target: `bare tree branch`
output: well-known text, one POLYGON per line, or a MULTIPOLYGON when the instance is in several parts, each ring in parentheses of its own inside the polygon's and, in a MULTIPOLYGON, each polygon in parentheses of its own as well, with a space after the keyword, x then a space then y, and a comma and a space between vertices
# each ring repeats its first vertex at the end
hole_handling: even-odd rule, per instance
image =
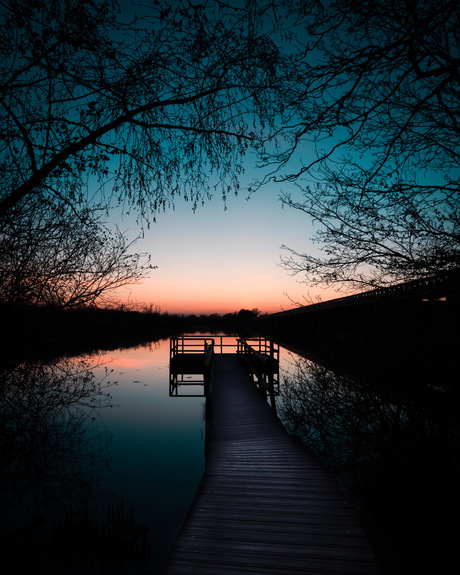
POLYGON ((338 286, 353 290, 387 285, 399 281, 415 279, 460 266, 459 108, 460 80, 460 8, 457 0, 410 2, 399 0, 371 2, 364 0, 333 0, 325 5, 312 1, 307 11, 303 2, 285 4, 287 10, 298 16, 298 26, 305 28, 305 58, 299 66, 305 88, 298 106, 303 123, 295 126, 292 147, 271 159, 278 181, 296 181, 302 195, 283 192, 281 198, 285 205, 301 211, 319 225, 315 240, 324 253, 318 257, 291 247, 282 262, 290 272, 304 276, 306 283, 338 286), (303 159, 298 152, 307 143, 315 145, 315 154, 303 159), (279 172, 282 163, 286 172, 279 172))

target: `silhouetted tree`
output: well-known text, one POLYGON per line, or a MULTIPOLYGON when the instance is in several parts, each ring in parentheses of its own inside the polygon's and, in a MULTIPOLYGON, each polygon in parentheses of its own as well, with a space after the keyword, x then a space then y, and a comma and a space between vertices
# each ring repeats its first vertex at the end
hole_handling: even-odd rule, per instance
POLYGON ((459 154, 460 116, 459 98, 460 88, 460 8, 457 0, 333 0, 326 2, 285 2, 287 13, 297 16, 297 25, 305 34, 305 56, 298 69, 302 80, 298 82, 298 123, 292 126, 293 143, 275 158, 285 164, 285 176, 278 175, 278 180, 295 180, 302 191, 302 198, 285 192, 281 198, 285 204, 304 212, 320 226, 315 238, 324 253, 318 256, 289 248, 284 264, 291 272, 304 274, 307 282, 351 287, 376 286, 427 276, 460 266, 459 154))
POLYGON ((138 282, 151 269, 149 256, 130 252, 134 242, 128 242, 121 232, 108 229, 100 220, 94 210, 80 210, 77 214, 66 204, 59 204, 33 198, 25 205, 15 205, 3 218, 0 233, 0 302, 67 307, 105 305, 112 302, 113 293, 117 288, 138 282))
POLYGON ((55 504, 57 498, 71 503, 71 497, 77 501, 88 496, 100 463, 106 464, 108 436, 100 421, 99 408, 110 405, 109 382, 104 379, 96 379, 88 361, 81 359, 65 359, 52 363, 29 362, 7 368, 0 367, 0 394, 2 406, 2 432, 0 442, 0 489, 4 506, 2 510, 2 528, 8 530, 17 528, 14 519, 9 525, 10 515, 21 517, 18 506, 23 505, 24 517, 31 516, 31 522, 37 519, 37 513, 44 513, 40 506, 55 504))
POLYGON ((240 321, 244 321, 256 318, 260 313, 260 311, 256 308, 249 310, 243 308, 238 311, 237 315, 237 319, 240 321))
POLYGON ((6 564, 13 565, 18 572, 65 572, 62 539, 59 546, 60 552, 56 555, 51 537, 54 528, 61 523, 71 510, 77 511, 91 509, 96 487, 101 474, 108 469, 110 437, 101 420, 101 408, 110 406, 109 383, 104 378, 97 380, 91 369, 94 365, 83 359, 65 359, 52 363, 30 362, 9 367, 0 366, 0 399, 2 407, 0 422, 0 492, 2 507, 0 526, 3 538, 9 543, 2 546, 6 564))
POLYGON ((121 13, 115 0, 24 0, 7 0, 1 5, 0 52, 1 159, 0 216, 24 197, 52 196, 73 204, 89 194, 95 205, 120 201, 127 210, 133 205, 146 217, 169 204, 178 193, 195 204, 218 189, 224 197, 231 190, 237 190, 242 157, 249 145, 258 143, 278 110, 274 92, 280 88, 277 73, 279 52, 267 34, 256 34, 257 12, 255 8, 225 6, 222 2, 168 2, 160 0, 141 6, 124 3, 121 13), (95 193, 96 183, 102 187, 95 193))

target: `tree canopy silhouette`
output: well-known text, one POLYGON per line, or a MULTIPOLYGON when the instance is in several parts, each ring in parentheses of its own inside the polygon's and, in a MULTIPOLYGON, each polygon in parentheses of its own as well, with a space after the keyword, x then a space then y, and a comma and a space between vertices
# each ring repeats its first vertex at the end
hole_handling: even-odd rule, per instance
POLYGON ((230 191, 238 191, 243 156, 250 146, 256 149, 274 128, 274 118, 282 108, 278 94, 283 83, 277 69, 287 71, 269 34, 257 29, 266 7, 257 11, 254 3, 229 5, 211 0, 203 3, 154 1, 149 5, 93 0, 8 0, 1 5, 0 48, 0 128, 1 132, 0 235, 0 272, 5 282, 1 297, 6 300, 71 305, 102 303, 115 288, 137 281, 148 270, 148 262, 137 255, 129 255, 130 244, 120 232, 111 233, 101 221, 101 213, 119 205, 127 213, 133 208, 142 223, 149 223, 156 212, 172 204, 179 194, 194 206, 215 193, 225 198, 230 191))
POLYGON ((276 112, 276 98, 278 50, 268 35, 254 33, 255 10, 230 8, 219 2, 154 2, 147 6, 137 6, 141 13, 127 12, 126 2, 122 12, 115 0, 46 0, 9 1, 2 3, 0 91, 2 144, 0 153, 2 172, 0 195, 0 215, 28 196, 52 195, 70 203, 78 202, 92 189, 91 199, 107 205, 116 201, 128 208, 135 206, 142 217, 148 217, 171 202, 178 193, 195 204, 216 190, 225 197, 229 191, 237 189, 242 156, 249 146, 261 141, 276 112), (93 193, 96 180, 101 186, 98 193, 93 193))
POLYGON ((58 306, 64 308, 87 306, 110 306, 117 303, 116 291, 119 287, 138 283, 152 268, 149 255, 131 253, 135 241, 129 242, 121 231, 108 228, 94 209, 79 209, 78 217, 68 205, 48 201, 43 198, 33 198, 25 205, 21 203, 11 208, 3 218, 0 236, 0 301, 18 304, 58 306))
POLYGON ((316 239, 324 249, 321 256, 289 248, 283 263, 289 271, 304 274, 307 282, 363 288, 414 279, 459 266, 459 187, 458 183, 459 89, 459 9, 457 0, 376 0, 285 0, 261 2, 168 2, 160 0, 147 5, 122 3, 122 10, 114 0, 49 0, 6 1, 2 4, 0 94, 2 143, 0 150, 0 215, 33 198, 46 198, 78 208, 108 209, 119 204, 127 211, 133 209, 145 223, 181 195, 195 206, 216 193, 224 198, 238 188, 246 151, 251 148, 271 172, 266 179, 298 183, 302 196, 283 191, 282 201, 320 223, 316 239))
POLYGON ((283 193, 282 200, 287 205, 304 212, 319 225, 315 239, 324 250, 320 256, 290 248, 283 261, 287 270, 304 275, 308 283, 350 287, 381 286, 431 275, 460 266, 459 140, 460 40, 459 4, 457 0, 332 0, 325 2, 285 2, 286 10, 297 17, 298 27, 304 30, 304 57, 298 69, 303 78, 298 87, 299 122, 292 128, 293 144, 276 157, 286 168, 283 176, 278 168, 272 176, 284 181, 296 181, 303 194, 283 193), (291 164, 296 153, 300 160, 294 168, 291 164))

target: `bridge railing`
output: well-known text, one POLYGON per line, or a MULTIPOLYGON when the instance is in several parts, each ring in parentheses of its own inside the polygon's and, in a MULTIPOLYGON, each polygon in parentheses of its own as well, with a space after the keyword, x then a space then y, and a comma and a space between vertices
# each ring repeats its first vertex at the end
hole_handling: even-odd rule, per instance
POLYGON ((214 337, 198 337, 181 336, 170 338, 170 359, 178 355, 189 354, 206 354, 208 347, 214 345, 215 341, 214 337))
POLYGON ((180 396, 191 395, 192 386, 202 386, 199 395, 206 395, 210 392, 212 384, 213 358, 216 353, 236 353, 242 361, 254 382, 264 394, 270 394, 272 406, 274 402, 274 396, 279 395, 279 346, 271 340, 261 336, 246 338, 241 338, 234 336, 215 335, 209 336, 192 336, 184 335, 170 338, 170 395, 179 396, 179 388, 183 386, 188 390, 186 394, 181 392, 180 396))
POLYGON ((272 340, 268 338, 260 336, 256 336, 258 337, 242 338, 238 339, 237 344, 237 353, 243 355, 254 352, 269 358, 273 362, 279 363, 279 345, 272 340))
POLYGON ((170 339, 170 376, 169 395, 186 397, 191 396, 206 396, 209 391, 212 379, 212 375, 214 351, 214 337, 199 337, 179 336, 170 339))
POLYGON ((276 411, 276 404, 275 397, 279 395, 279 346, 269 339, 260 337, 259 338, 241 339, 238 343, 238 354, 243 362, 252 379, 264 396, 269 397, 272 408, 276 411))
POLYGON ((279 357, 279 348, 268 339, 260 336, 241 338, 235 335, 213 335, 196 336, 194 335, 183 335, 170 338, 170 357, 186 354, 201 354, 205 353, 208 346, 214 344, 214 351, 216 354, 229 353, 238 353, 242 342, 247 342, 252 348, 260 353, 271 355, 277 360, 279 357))

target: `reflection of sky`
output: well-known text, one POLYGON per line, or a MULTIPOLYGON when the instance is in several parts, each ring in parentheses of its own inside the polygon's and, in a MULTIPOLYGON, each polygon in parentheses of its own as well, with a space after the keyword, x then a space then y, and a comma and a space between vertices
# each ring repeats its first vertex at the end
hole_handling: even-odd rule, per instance
MULTIPOLYGON (((287 254, 280 249, 283 244, 300 251, 305 250, 313 233, 305 215, 291 209, 283 209, 278 199, 280 189, 276 183, 263 188, 247 200, 244 191, 240 196, 228 198, 227 211, 221 199, 217 196, 193 213, 190 205, 179 198, 175 209, 160 214, 150 230, 145 230, 145 238, 136 244, 135 249, 152 254, 152 264, 158 266, 142 284, 120 290, 120 297, 139 303, 152 304, 169 313, 231 313, 242 308, 251 309, 256 308, 269 313, 292 307, 292 301, 303 301, 303 295, 320 296, 324 300, 337 296, 332 292, 308 290, 305 285, 299 283, 300 277, 291 276, 279 266, 281 256, 287 254)), ((118 224, 121 230, 134 237, 138 230, 135 223, 125 217, 119 219, 118 224)))
POLYGON ((101 414, 105 428, 112 437, 110 448, 111 465, 110 472, 102 481, 100 487, 117 504, 122 500, 128 511, 132 504, 135 524, 145 524, 150 530, 149 536, 154 546, 152 560, 157 561, 180 525, 192 501, 203 471, 205 442, 203 412, 204 398, 169 398, 169 340, 164 340, 151 348, 143 347, 108 352, 102 357, 103 365, 95 370, 103 375, 105 368, 112 370, 107 379, 112 383, 108 390, 112 397, 112 407, 103 409, 101 414))

